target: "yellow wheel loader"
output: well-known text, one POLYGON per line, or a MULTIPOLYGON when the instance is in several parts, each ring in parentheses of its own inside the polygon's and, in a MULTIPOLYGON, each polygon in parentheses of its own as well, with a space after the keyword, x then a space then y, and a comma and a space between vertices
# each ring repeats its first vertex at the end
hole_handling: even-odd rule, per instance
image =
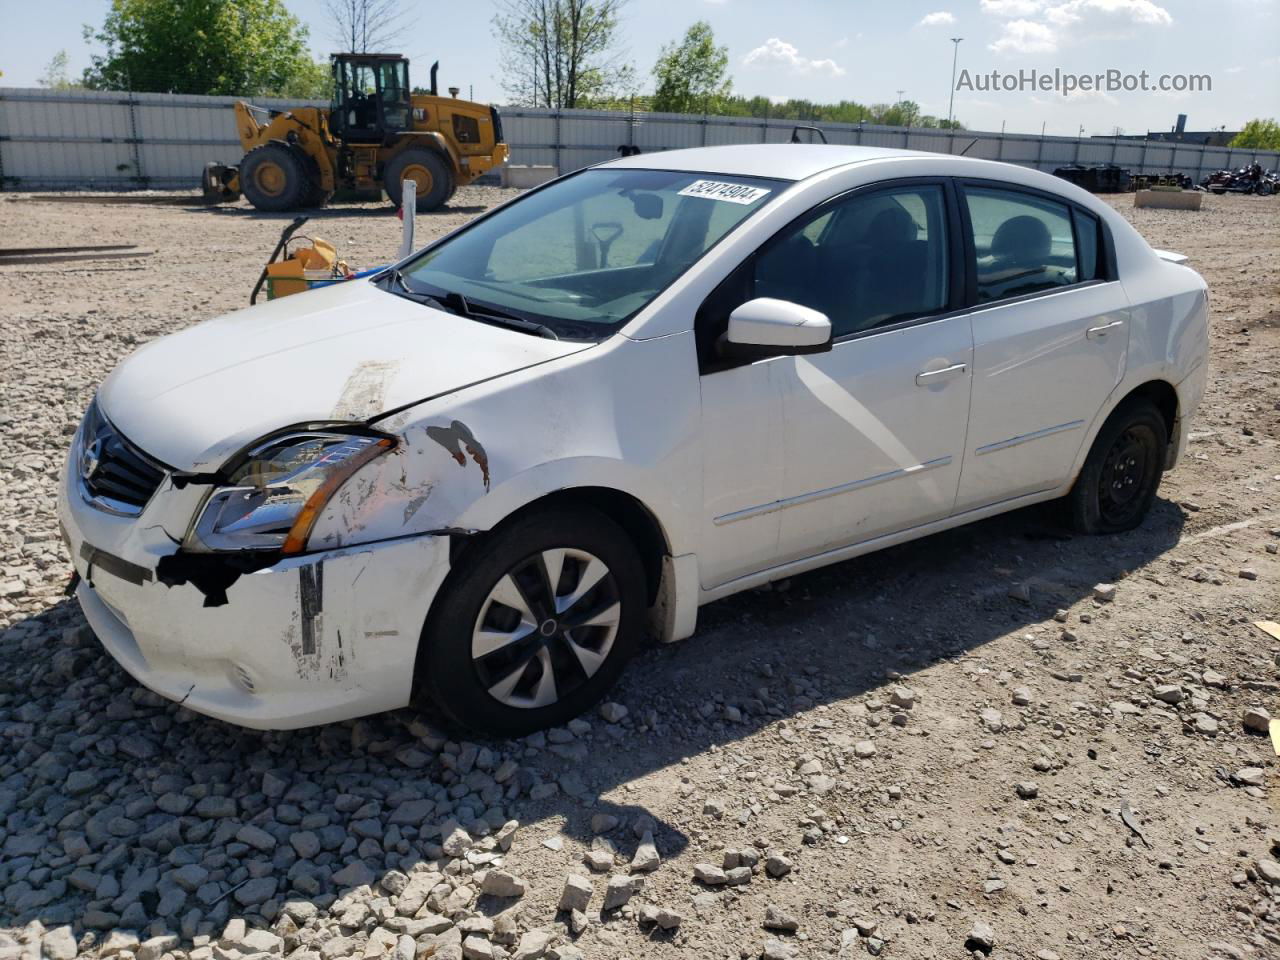
POLYGON ((457 189, 508 160, 497 108, 459 99, 455 87, 448 98, 437 95, 437 64, 432 65, 430 95, 411 94, 408 59, 396 54, 341 54, 331 57, 335 94, 331 108, 304 107, 286 111, 268 111, 241 101, 235 104, 237 130, 245 154, 238 167, 215 163, 206 164, 203 181, 205 199, 212 203, 237 200, 242 193, 257 209, 275 212, 325 205, 337 189, 382 190, 399 207, 404 179, 413 179, 416 185, 417 211, 426 212, 442 206, 457 189))

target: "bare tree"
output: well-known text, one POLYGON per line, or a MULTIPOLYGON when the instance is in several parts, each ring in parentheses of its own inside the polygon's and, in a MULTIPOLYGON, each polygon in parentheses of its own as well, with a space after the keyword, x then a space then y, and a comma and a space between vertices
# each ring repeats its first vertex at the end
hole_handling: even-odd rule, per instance
POLYGON ((407 27, 407 12, 401 6, 400 0, 326 0, 326 9, 332 23, 332 35, 344 52, 358 53, 375 52, 395 52, 390 49, 404 33, 407 27))
POLYGON ((620 14, 628 0, 504 0, 492 24, 504 52, 502 86, 516 101, 530 105, 557 108, 577 108, 615 93, 635 75, 632 67, 624 62, 618 47, 620 14))

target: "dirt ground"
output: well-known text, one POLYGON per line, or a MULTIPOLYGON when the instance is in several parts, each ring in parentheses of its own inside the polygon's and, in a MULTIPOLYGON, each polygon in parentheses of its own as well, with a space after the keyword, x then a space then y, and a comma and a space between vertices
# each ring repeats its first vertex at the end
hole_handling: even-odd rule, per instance
MULTIPOLYGON (((1110 538, 1067 537, 1047 509, 1029 509, 813 573, 704 608, 691 641, 646 652, 631 665, 614 699, 629 709, 518 742, 454 744, 407 711, 293 734, 257 734, 194 715, 141 689, 101 651, 63 589, 69 574, 54 515, 54 485, 68 441, 97 383, 138 344, 243 305, 285 218, 236 207, 74 204, 0 194, 0 246, 136 243, 147 258, 0 267, 0 945, 0 958, 99 956, 223 960, 250 956, 504 958, 968 957, 975 948, 1006 958, 1280 958, 1280 767, 1267 736, 1247 730, 1251 709, 1280 710, 1280 643, 1253 625, 1280 615, 1280 198, 1206 197, 1201 212, 1134 210, 1131 195, 1110 200, 1155 246, 1185 252, 1210 284, 1213 332, 1210 383, 1182 465, 1165 479, 1155 512, 1138 532, 1110 538), (623 877, 647 829, 662 861, 623 908, 599 914, 609 874, 623 877), (584 916, 556 912, 568 874, 587 875, 593 893, 584 916), (695 881, 695 872, 759 860, 731 885, 695 881), (594 843, 603 873, 582 863, 594 843)), ((387 207, 326 209, 307 225, 360 267, 385 262, 398 246, 399 224, 387 207)), ((419 218, 419 241, 451 229, 511 192, 466 187, 446 212, 419 218)))

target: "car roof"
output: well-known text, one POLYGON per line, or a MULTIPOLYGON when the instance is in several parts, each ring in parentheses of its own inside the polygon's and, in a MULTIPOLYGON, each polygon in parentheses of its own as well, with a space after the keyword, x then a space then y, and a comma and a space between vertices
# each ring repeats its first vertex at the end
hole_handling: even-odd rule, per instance
POLYGON ((656 169, 770 178, 799 181, 834 168, 867 161, 928 156, 943 158, 948 155, 911 150, 872 147, 816 144, 788 144, 772 143, 703 147, 642 154, 610 161, 601 166, 610 168, 656 169))

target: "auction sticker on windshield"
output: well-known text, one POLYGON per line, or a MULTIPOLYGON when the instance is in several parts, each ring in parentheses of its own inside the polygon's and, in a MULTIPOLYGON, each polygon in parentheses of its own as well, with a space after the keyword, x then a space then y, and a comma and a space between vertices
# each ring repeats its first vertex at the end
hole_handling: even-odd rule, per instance
POLYGON ((753 203, 770 193, 770 189, 734 183, 705 180, 698 180, 678 192, 682 196, 698 197, 748 205, 753 203))

